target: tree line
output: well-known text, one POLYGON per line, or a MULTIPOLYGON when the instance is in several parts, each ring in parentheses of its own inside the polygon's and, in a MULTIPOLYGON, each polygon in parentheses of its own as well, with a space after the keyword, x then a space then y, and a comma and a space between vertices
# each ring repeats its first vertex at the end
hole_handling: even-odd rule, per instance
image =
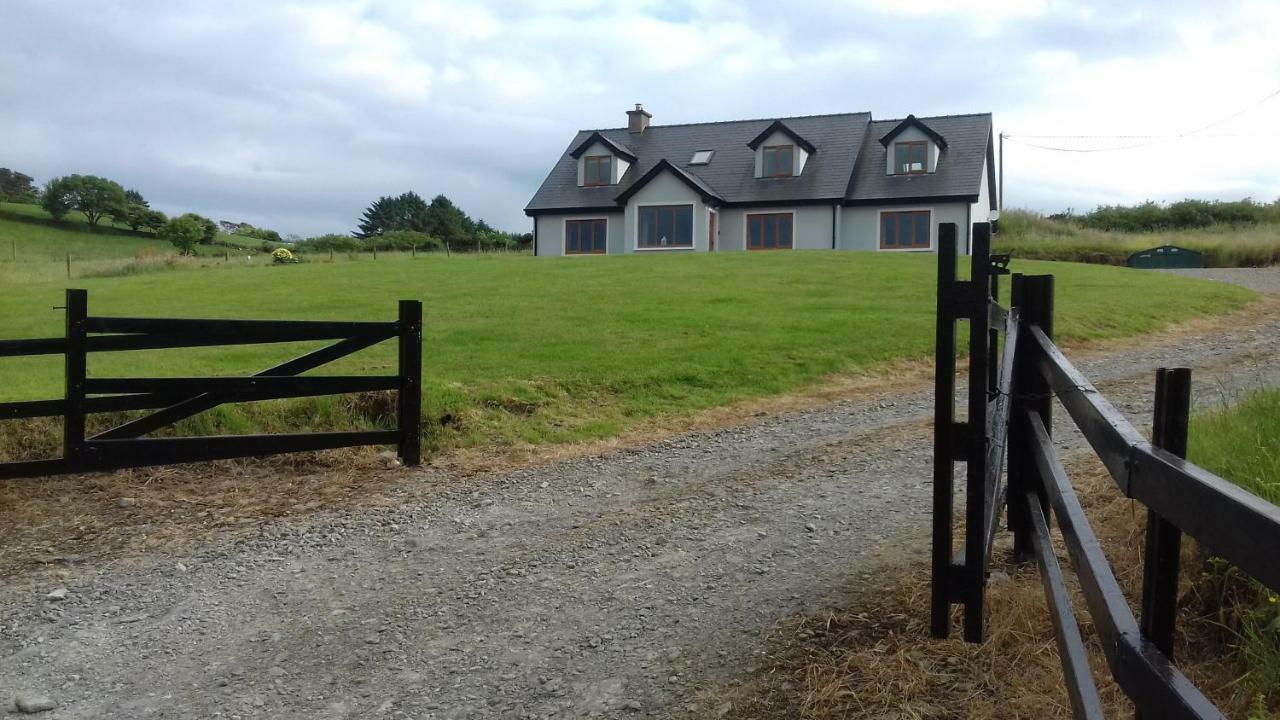
MULTIPOLYGON (((440 250, 461 251, 516 249, 532 245, 532 233, 511 233, 495 229, 482 219, 474 219, 441 193, 428 202, 411 190, 400 195, 379 197, 364 212, 355 231, 349 235, 328 234, 301 240, 284 240, 276 231, 238 222, 221 221, 222 230, 229 234, 260 240, 264 252, 284 245, 298 251, 353 252, 376 250, 440 250)), ((82 213, 91 228, 97 228, 106 219, 137 232, 147 231, 173 244, 181 253, 192 254, 196 246, 216 244, 220 224, 193 212, 171 218, 152 208, 140 192, 104 177, 75 174, 52 178, 38 189, 30 175, 0 167, 0 201, 39 204, 56 222, 63 222, 72 211, 82 213)))
POLYGON ((1215 225, 1245 226, 1266 222, 1280 223, 1280 199, 1272 203, 1260 203, 1247 198, 1237 201, 1213 201, 1190 199, 1164 204, 1149 201, 1132 206, 1103 205, 1081 215, 1071 211, 1050 215, 1050 219, 1073 222, 1092 229, 1123 232, 1150 232, 1166 230, 1203 228, 1215 225))

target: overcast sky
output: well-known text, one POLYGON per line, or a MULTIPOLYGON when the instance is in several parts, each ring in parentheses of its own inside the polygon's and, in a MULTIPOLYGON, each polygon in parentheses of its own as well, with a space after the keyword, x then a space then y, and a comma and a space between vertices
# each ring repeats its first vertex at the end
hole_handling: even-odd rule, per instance
POLYGON ((413 189, 426 198, 444 192, 470 213, 506 230, 528 229, 522 209, 577 129, 625 126, 624 110, 643 101, 655 124, 861 111, 879 118, 990 111, 999 130, 1022 138, 1006 141, 1006 204, 1048 211, 1146 199, 1254 197, 1268 202, 1280 196, 1280 97, 1257 104, 1280 86, 1280 2, 1020 2, 1005 0, 849 0, 843 2, 576 0, 527 2, 403 0, 304 2, 141 0, 0 0, 0 164, 44 179, 72 172, 106 175, 140 191, 159 209, 248 222, 290 233, 350 232, 363 208, 378 196, 413 189), (1180 135, 1247 109, 1251 109, 1188 138, 1114 140, 1025 137, 1055 135, 1180 135), (1071 153, 1035 149, 1025 143, 1074 148, 1145 146, 1111 152, 1071 153))

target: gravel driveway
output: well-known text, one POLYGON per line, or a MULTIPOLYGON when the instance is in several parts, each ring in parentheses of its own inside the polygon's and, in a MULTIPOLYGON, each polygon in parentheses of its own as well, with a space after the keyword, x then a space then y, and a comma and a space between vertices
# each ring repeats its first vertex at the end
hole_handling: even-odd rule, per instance
MULTIPOLYGON (((405 472, 397 508, 337 512, 262 524, 254 535, 214 539, 191 553, 136 558, 56 576, 48 570, 13 579, 0 590, 0 698, 45 696, 58 706, 41 718, 439 718, 716 717, 722 708, 698 700, 698 688, 730 680, 755 663, 771 624, 795 612, 817 609, 856 586, 874 583, 876 560, 922 544, 919 533, 928 520, 931 393, 921 392, 840 403, 642 447, 457 482, 441 471, 405 472), (63 587, 62 600, 45 596, 63 587)), ((1155 366, 1195 365, 1198 397, 1202 402, 1253 384, 1280 384, 1280 318, 1269 318, 1257 327, 1087 360, 1079 364, 1121 407, 1145 426, 1155 366)), ((1079 443, 1070 433, 1060 433, 1063 446, 1079 443)))

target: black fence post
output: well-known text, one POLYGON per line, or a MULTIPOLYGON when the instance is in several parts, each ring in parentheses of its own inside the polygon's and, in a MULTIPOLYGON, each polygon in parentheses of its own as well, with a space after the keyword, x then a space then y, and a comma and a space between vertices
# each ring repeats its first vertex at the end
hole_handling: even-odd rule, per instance
POLYGON ((972 225, 971 281, 966 305, 969 317, 969 373, 966 450, 966 491, 964 559, 965 588, 964 611, 964 637, 967 642, 982 643, 984 635, 984 606, 986 584, 987 488, 988 405, 990 398, 990 325, 989 316, 991 295, 990 226, 984 222, 972 225))
POLYGON ((63 457, 67 467, 74 472, 85 468, 85 413, 84 408, 85 392, 84 385, 87 369, 86 327, 87 307, 87 291, 82 289, 67 289, 65 293, 64 403, 63 457))
MULTIPOLYGON (((1173 640, 1176 618, 1181 538, 1181 530, 1149 509, 1146 532, 1140 629, 1143 635, 1172 660, 1173 656, 1173 640)), ((1182 458, 1186 457, 1191 393, 1191 370, 1187 368, 1162 368, 1157 371, 1152 441, 1154 445, 1182 458)))
POLYGON ((932 526, 931 590, 931 633, 936 639, 949 636, 952 595, 950 584, 952 573, 953 531, 954 434, 956 349, 955 342, 957 297, 955 292, 957 227, 954 223, 943 223, 938 226, 939 249, 938 253, 935 346, 935 403, 932 526))
MULTIPOLYGON (((1027 562, 1035 558, 1032 536, 1032 523, 1023 499, 1028 491, 1039 485, 1031 479, 1037 468, 1030 453, 1031 434, 1026 415, 1028 393, 1026 389, 1033 383, 1036 372, 1030 350, 1033 346, 1030 338, 1019 332, 1019 343, 1015 350, 1013 369, 1013 385, 1016 394, 1011 400, 1008 447, 1008 478, 1007 511, 1008 525, 1013 534, 1013 550, 1015 562, 1027 562)), ((1020 324, 1025 327, 1035 315, 1035 309, 1028 302, 1024 275, 1014 274, 1011 279, 1011 309, 1016 308, 1020 311, 1020 324)))
POLYGON ((402 463, 407 466, 418 466, 421 461, 421 440, 422 318, 422 303, 417 300, 401 300, 399 304, 399 372, 401 382, 398 394, 398 426, 400 433, 398 453, 402 463))

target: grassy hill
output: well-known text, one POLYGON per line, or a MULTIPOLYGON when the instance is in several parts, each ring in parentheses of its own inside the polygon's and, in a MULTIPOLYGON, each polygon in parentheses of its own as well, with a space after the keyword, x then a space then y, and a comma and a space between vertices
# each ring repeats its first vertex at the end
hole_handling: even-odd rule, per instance
POLYGON ((1174 230, 1159 232, 1111 232, 1086 228, 1074 223, 1050 220, 1028 211, 1007 210, 1000 220, 1000 232, 994 237, 993 248, 994 252, 1011 253, 1017 258, 1055 260, 1123 266, 1132 253, 1169 243, 1202 252, 1206 267, 1262 267, 1280 264, 1280 224, 1265 222, 1250 226, 1235 227, 1222 225, 1199 229, 1174 230))
POLYGON ((141 253, 174 254, 174 247, 168 243, 157 239, 152 233, 136 232, 110 225, 104 219, 98 228, 91 228, 80 213, 72 213, 62 222, 56 222, 39 206, 11 203, 0 203, 0 262, 44 263, 64 260, 69 253, 76 259, 87 260, 131 258, 141 253))
POLYGON ((245 264, 247 256, 254 256, 259 263, 266 261, 258 239, 219 233, 214 245, 196 247, 197 259, 182 259, 171 244, 158 238, 152 233, 114 225, 106 218, 96 227, 90 227, 82 214, 74 211, 61 221, 55 221, 40 207, 28 204, 0 203, 0 282, 67 281, 67 261, 70 257, 71 279, 109 275, 148 273, 162 270, 212 267, 225 258, 228 263, 245 264))
MULTIPOLYGON (((612 436, 654 416, 682 415, 731 402, 796 390, 834 374, 874 370, 894 361, 930 359, 933 349, 935 255, 926 255, 814 252, 547 259, 515 256, 384 256, 380 260, 246 267, 77 280, 89 290, 90 314, 299 319, 394 319, 398 298, 419 298, 425 302, 425 406, 429 441, 434 447, 529 442, 560 442, 612 436)), ((1058 275, 1058 335, 1067 342, 1138 334, 1197 315, 1221 312, 1246 304, 1253 295, 1244 289, 1161 274, 1095 266, 1017 261, 1015 271, 1058 275)), ((248 374, 303 350, 298 345, 101 354, 90 359, 90 374, 98 376, 248 374)), ((65 280, 0 285, 0 338, 54 336, 61 333, 62 313, 47 309, 61 304, 65 280)), ((340 399, 301 405, 264 405, 219 411, 209 423, 237 432, 260 426, 341 424, 365 411, 340 399)), ((62 364, 53 358, 0 359, 4 400, 58 396, 62 364)), ((345 361, 340 371, 385 373, 395 367, 394 344, 386 344, 345 361)))

